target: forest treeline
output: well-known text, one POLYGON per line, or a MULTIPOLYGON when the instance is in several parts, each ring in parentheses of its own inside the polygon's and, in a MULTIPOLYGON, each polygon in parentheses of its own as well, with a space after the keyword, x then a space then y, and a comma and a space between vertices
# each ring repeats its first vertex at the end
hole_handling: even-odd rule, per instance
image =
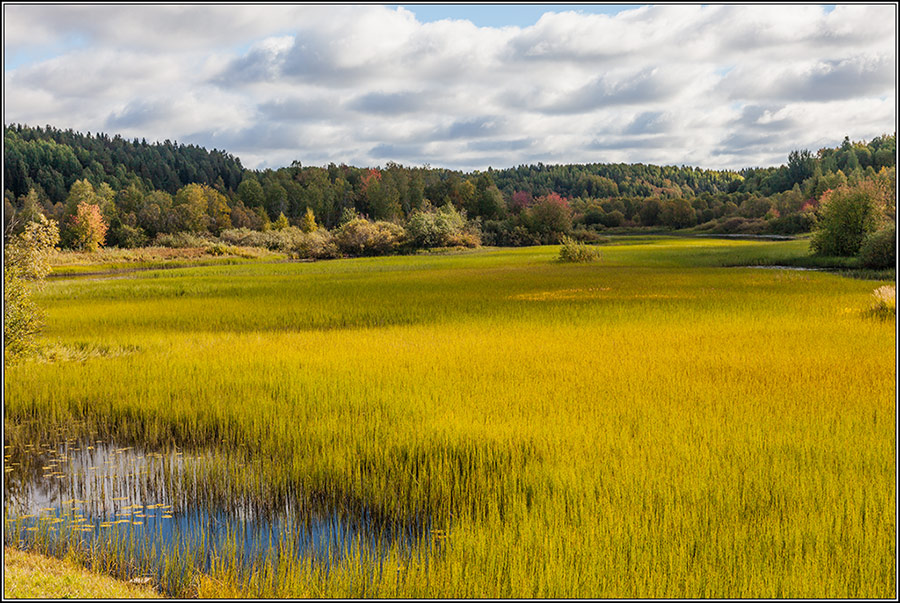
POLYGON ((172 242, 175 235, 224 237, 227 241, 295 247, 300 233, 328 232, 336 238, 326 254, 343 253, 358 246, 362 253, 380 247, 371 241, 394 241, 383 249, 450 244, 526 245, 557 242, 564 235, 590 242, 609 229, 636 228, 673 229, 690 228, 715 233, 790 234, 812 231, 818 219, 819 204, 828 191, 870 182, 893 195, 896 151, 895 134, 879 136, 865 143, 846 140, 837 148, 792 151, 783 166, 735 171, 637 164, 529 165, 506 169, 469 172, 429 167, 407 167, 393 163, 373 168, 331 164, 325 167, 302 166, 299 161, 278 170, 248 170, 228 152, 169 141, 158 142, 13 124, 4 128, 5 223, 24 222, 39 213, 59 222, 63 245, 75 248, 104 244, 125 247, 172 242), (289 243, 272 232, 297 234, 289 243), (337 246, 342 232, 350 242, 337 246))

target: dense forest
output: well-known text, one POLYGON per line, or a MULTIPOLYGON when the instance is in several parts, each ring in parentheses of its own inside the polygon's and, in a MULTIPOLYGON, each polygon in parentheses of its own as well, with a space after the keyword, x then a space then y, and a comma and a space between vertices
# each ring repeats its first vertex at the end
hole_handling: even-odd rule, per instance
MULTIPOLYGON (((783 166, 722 171, 685 167, 632 164, 534 165, 469 173, 432 167, 407 167, 393 163, 373 168, 331 164, 325 167, 306 167, 297 162, 277 170, 248 170, 228 152, 167 141, 163 143, 65 130, 14 125, 4 128, 4 212, 7 228, 40 213, 59 222, 64 246, 79 247, 86 238, 82 231, 94 222, 104 231, 95 244, 131 246, 171 242, 177 233, 225 238, 237 242, 256 240, 252 234, 291 229, 307 232, 342 229, 349 223, 379 225, 377 236, 392 238, 405 228, 408 240, 419 240, 421 245, 458 244, 524 245, 556 242, 565 234, 588 242, 609 229, 694 229, 714 233, 791 234, 810 231, 816 223, 820 201, 829 190, 870 182, 893 195, 896 151, 895 134, 883 135, 866 142, 851 142, 847 137, 838 148, 791 151, 783 166), (426 231, 439 224, 453 236, 429 237, 426 231), (98 208, 93 214, 79 205, 98 208)), ((283 239, 269 237, 270 246, 284 245, 283 239)))

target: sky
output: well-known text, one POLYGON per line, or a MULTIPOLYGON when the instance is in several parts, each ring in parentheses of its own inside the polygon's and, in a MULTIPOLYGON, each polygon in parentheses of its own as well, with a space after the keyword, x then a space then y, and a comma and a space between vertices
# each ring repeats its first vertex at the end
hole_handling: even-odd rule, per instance
POLYGON ((896 131, 897 7, 892 4, 852 5, 770 4, 748 5, 478 5, 4 4, 4 123, 54 127, 158 141, 169 140, 226 150, 251 169, 279 168, 298 160, 304 165, 384 166, 387 162, 471 170, 539 163, 641 163, 722 169, 782 165, 791 150, 837 146, 845 136, 861 141, 896 131))

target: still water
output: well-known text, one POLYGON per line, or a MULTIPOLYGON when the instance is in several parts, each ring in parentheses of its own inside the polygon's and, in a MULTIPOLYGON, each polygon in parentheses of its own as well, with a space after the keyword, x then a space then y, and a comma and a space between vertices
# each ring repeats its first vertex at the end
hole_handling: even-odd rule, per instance
POLYGON ((329 564, 349 554, 364 556, 378 563, 393 544, 411 554, 429 526, 417 520, 400 525, 380 519, 361 505, 302 504, 288 496, 264 506, 245 497, 230 497, 225 500, 215 492, 228 489, 198 478, 211 460, 176 449, 154 452, 97 440, 66 440, 56 445, 34 444, 5 449, 5 542, 27 548, 39 538, 45 543, 56 543, 57 552, 74 541, 87 548, 98 541, 127 543, 146 564, 147 555, 138 552, 151 550, 156 560, 174 552, 194 551, 191 558, 205 570, 215 557, 227 556, 245 569, 287 553, 320 562, 327 569, 329 564))

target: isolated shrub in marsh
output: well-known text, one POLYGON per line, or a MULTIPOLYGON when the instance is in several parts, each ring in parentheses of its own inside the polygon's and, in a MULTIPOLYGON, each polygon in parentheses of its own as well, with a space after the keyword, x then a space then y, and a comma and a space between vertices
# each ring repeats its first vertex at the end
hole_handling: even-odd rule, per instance
POLYGON ((874 302, 871 308, 871 313, 878 318, 887 319, 894 317, 896 313, 896 287, 893 285, 885 285, 873 291, 874 302))
POLYGON ((577 241, 567 236, 563 236, 561 240, 562 244, 558 258, 559 262, 565 262, 584 263, 596 261, 600 258, 600 250, 595 247, 577 241))
POLYGON ((206 247, 205 250, 208 254, 217 256, 226 255, 230 254, 235 248, 224 243, 221 242, 212 244, 206 247))
POLYGON ((866 238, 861 247, 859 255, 862 265, 867 268, 878 269, 890 268, 896 266, 896 228, 894 224, 877 231, 866 238))

